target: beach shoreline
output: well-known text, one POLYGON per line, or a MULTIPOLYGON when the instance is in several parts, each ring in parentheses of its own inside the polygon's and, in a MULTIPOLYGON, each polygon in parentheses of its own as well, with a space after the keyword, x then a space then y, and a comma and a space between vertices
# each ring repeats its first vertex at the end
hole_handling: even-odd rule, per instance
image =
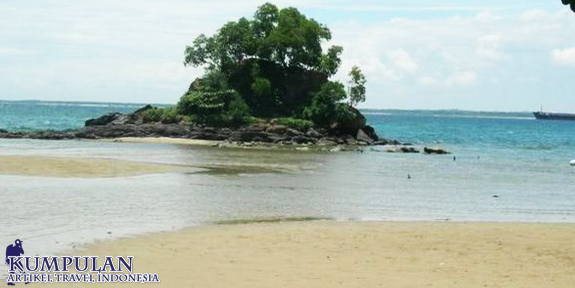
MULTIPOLYGON (((206 225, 173 232, 159 233, 96 243, 74 251, 75 255, 95 255, 134 256, 134 273, 157 273, 161 282, 156 286, 169 287, 525 287, 571 287, 575 280, 575 247, 571 244, 575 234, 575 224, 484 223, 454 222, 339 222, 321 220, 304 222, 255 223, 232 225, 206 225)), ((118 283, 123 286, 141 285, 138 283, 118 283)), ((76 287, 82 284, 61 284, 65 287, 76 287)))

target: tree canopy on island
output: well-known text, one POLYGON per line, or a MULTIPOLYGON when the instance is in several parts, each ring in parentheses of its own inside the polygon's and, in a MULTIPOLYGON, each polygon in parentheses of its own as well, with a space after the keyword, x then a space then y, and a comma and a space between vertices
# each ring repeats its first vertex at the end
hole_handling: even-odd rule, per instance
POLYGON ((575 12, 575 0, 561 0, 564 6, 565 5, 570 5, 571 10, 574 12, 575 12))
POLYGON ((365 78, 358 67, 354 67, 350 73, 350 99, 348 103, 343 102, 348 96, 344 85, 338 82, 330 81, 330 77, 336 74, 341 63, 340 56, 344 49, 339 46, 331 46, 325 50, 321 47, 332 38, 328 27, 300 13, 297 9, 292 7, 281 9, 270 3, 266 3, 258 8, 251 19, 244 18, 226 23, 212 36, 200 35, 185 50, 185 66, 205 67, 205 74, 193 82, 178 104, 177 108, 179 113, 193 117, 196 122, 240 122, 248 116, 263 117, 289 117, 311 121, 318 126, 327 126, 352 119, 359 113, 351 107, 365 100, 365 78))

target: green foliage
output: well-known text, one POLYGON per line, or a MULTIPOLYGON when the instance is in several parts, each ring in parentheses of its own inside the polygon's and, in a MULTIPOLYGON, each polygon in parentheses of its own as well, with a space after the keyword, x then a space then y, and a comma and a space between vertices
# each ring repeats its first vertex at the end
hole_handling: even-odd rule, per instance
POLYGON ((224 114, 224 122, 230 125, 237 126, 242 124, 247 123, 248 119, 247 118, 250 114, 250 109, 243 99, 236 93, 236 96, 230 103, 227 110, 224 114))
POLYGON ((262 77, 257 77, 251 86, 254 96, 259 97, 257 98, 270 97, 272 93, 272 91, 271 82, 267 79, 262 77))
POLYGON ((352 111, 351 106, 345 103, 336 103, 335 112, 335 116, 334 121, 340 123, 346 123, 352 120, 356 117, 356 114, 352 111))
POLYGON ((343 51, 343 48, 340 46, 333 46, 328 49, 328 53, 321 56, 320 71, 329 76, 335 75, 341 63, 340 55, 343 51))
POLYGON ((184 123, 185 122, 187 124, 192 124, 196 123, 194 115, 183 115, 185 116, 181 116, 184 123))
POLYGON ((320 91, 313 96, 311 105, 305 108, 304 113, 304 117, 319 126, 329 126, 333 121, 337 119, 339 114, 337 102, 343 100, 346 96, 343 84, 336 82, 332 82, 330 81, 323 85, 320 91))
POLYGON ((209 91, 218 91, 229 90, 228 85, 228 79, 226 75, 222 71, 215 69, 210 69, 212 70, 207 70, 206 74, 202 77, 201 86, 200 90, 209 91))
POLYGON ((245 116, 243 120, 245 124, 256 124, 259 120, 258 118, 251 116, 247 116, 246 118, 245 116))
POLYGON ((293 118, 279 118, 275 120, 277 124, 285 126, 301 131, 306 131, 311 128, 313 127, 313 122, 309 121, 309 120, 293 118))
POLYGON ((193 115, 204 116, 222 113, 231 100, 235 98, 237 94, 234 90, 226 90, 222 91, 217 91, 213 92, 203 91, 195 91, 189 94, 185 94, 180 100, 177 107, 179 113, 185 115, 193 115))
POLYGON ((331 39, 331 31, 325 26, 317 22, 313 19, 309 19, 295 8, 290 7, 279 10, 274 4, 266 3, 258 8, 252 20, 242 18, 237 21, 228 22, 217 31, 216 35, 208 37, 202 34, 195 39, 192 46, 186 46, 184 65, 200 66, 206 64, 211 68, 216 68, 222 71, 229 72, 240 65, 244 60, 252 58, 263 59, 280 64, 284 67, 297 67, 320 71, 321 62, 325 58, 331 60, 328 71, 332 72, 336 70, 340 62, 338 57, 341 52, 341 47, 332 48, 328 54, 323 54, 321 44, 331 39))
POLYGON ((574 12, 575 12, 575 0, 562 0, 562 4, 565 5, 570 5, 571 10, 574 12))
POLYGON ((177 110, 175 106, 170 106, 172 107, 160 108, 155 107, 142 112, 143 122, 146 123, 152 123, 161 122, 165 124, 178 123, 182 119, 177 110))
MULTIPOLYGON (((190 46, 186 46, 184 64, 196 67, 206 67, 206 74, 192 83, 189 90, 179 101, 176 112, 187 117, 183 120, 198 123, 236 124, 249 121, 251 115, 259 117, 282 117, 303 116, 306 120, 291 119, 285 121, 294 127, 310 128, 311 122, 319 126, 328 126, 339 119, 348 117, 349 107, 341 103, 346 97, 344 86, 338 82, 329 82, 329 77, 335 75, 341 63, 340 56, 344 49, 339 46, 333 46, 324 51, 321 46, 331 39, 331 32, 326 26, 306 16, 293 7, 278 9, 274 4, 266 3, 258 8, 251 19, 243 18, 225 23, 213 36, 199 35, 190 46)), ((357 68, 361 77, 357 78, 350 74, 354 80, 350 89, 350 94, 354 93, 350 100, 354 105, 365 100, 365 78, 357 68)))
POLYGON ((361 71, 358 66, 354 66, 348 75, 352 78, 349 82, 350 86, 350 93, 349 97, 351 106, 356 106, 358 103, 365 102, 366 98, 366 89, 365 87, 366 81, 365 77, 361 71))
POLYGON ((162 119, 163 111, 162 109, 154 107, 155 108, 148 109, 142 112, 143 122, 146 123, 153 123, 158 122, 162 119))
POLYGON ((211 38, 200 34, 191 46, 186 47, 184 64, 196 67, 206 65, 209 71, 217 71, 226 77, 230 88, 239 92, 255 115, 267 117, 301 114, 306 103, 310 101, 310 94, 318 91, 320 86, 327 81, 328 77, 335 74, 341 62, 339 57, 343 49, 337 45, 328 49, 327 53, 323 53, 322 44, 331 39, 331 32, 327 27, 300 13, 297 9, 292 7, 281 9, 270 3, 266 3, 258 8, 252 19, 243 18, 225 24, 211 38))
POLYGON ((165 124, 178 123, 180 122, 181 118, 181 117, 178 113, 177 109, 175 106, 171 106, 163 109, 161 118, 161 122, 165 124))
POLYGON ((188 116, 185 120, 188 122, 206 124, 218 126, 240 125, 245 123, 246 117, 250 116, 250 108, 241 97, 238 93, 233 90, 226 90, 222 91, 209 92, 201 91, 195 91, 189 94, 185 94, 178 103, 177 108, 177 113, 188 116))

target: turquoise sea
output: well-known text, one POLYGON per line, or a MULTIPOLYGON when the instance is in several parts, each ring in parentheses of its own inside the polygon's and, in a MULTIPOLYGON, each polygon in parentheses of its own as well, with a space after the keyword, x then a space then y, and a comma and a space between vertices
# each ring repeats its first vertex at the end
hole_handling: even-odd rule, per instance
MULTIPOLYGON (((517 113, 438 111, 366 110, 368 121, 381 136, 411 143, 417 146, 436 146, 452 151, 453 155, 435 156, 416 154, 396 154, 384 152, 378 147, 360 152, 321 153, 284 151, 264 151, 156 144, 135 144, 86 141, 0 140, 0 155, 37 155, 105 158, 196 166, 235 167, 235 169, 209 170, 204 173, 172 173, 120 178, 90 179, 27 177, 12 175, 0 175, 0 243, 9 243, 16 238, 24 240, 28 248, 40 254, 63 250, 96 240, 150 232, 171 230, 228 220, 274 217, 320 217, 340 220, 443 221, 566 222, 575 223, 575 168, 568 164, 575 156, 575 122, 537 121, 529 112, 517 113)), ((0 102, 0 129, 17 130, 52 129, 57 130, 81 127, 86 119, 114 111, 129 112, 143 105, 137 104, 47 102, 0 102)))

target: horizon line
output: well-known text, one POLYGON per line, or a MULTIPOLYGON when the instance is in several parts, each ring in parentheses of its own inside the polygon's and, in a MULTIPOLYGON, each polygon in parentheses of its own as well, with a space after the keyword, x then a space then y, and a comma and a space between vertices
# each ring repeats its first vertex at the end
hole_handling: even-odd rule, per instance
MULTIPOLYGON (((483 113, 532 113, 535 111, 519 110, 510 110, 506 111, 498 110, 473 110, 457 108, 438 108, 434 109, 418 108, 356 108, 359 110, 370 111, 443 111, 443 112, 447 111, 483 113)), ((67 103, 90 104, 106 104, 129 105, 143 105, 141 106, 150 105, 162 105, 160 106, 177 105, 172 103, 155 103, 133 102, 120 102, 98 101, 78 101, 56 100, 42 100, 34 99, 12 100, 8 100, 0 99, 0 102, 34 102, 57 103, 67 103)))

